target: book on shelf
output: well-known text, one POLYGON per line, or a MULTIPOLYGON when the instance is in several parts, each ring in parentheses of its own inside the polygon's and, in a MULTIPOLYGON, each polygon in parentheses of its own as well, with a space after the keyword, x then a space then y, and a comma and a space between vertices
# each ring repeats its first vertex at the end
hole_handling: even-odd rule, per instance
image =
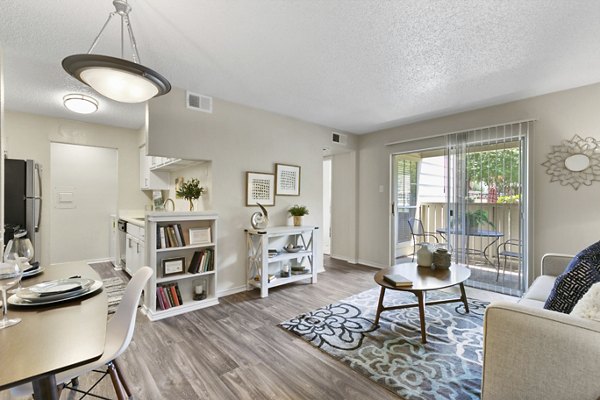
POLYGON ((156 293, 156 305, 158 309, 164 310, 165 308, 159 288, 157 286, 156 293))
POLYGON ((162 286, 158 286, 157 288, 157 292, 159 293, 162 300, 162 309, 165 310, 166 310, 170 308, 168 299, 162 286))
POLYGON ((409 279, 399 274, 387 274, 383 276, 383 277, 386 282, 396 287, 408 287, 412 286, 413 282, 409 279))
POLYGON ((177 247, 182 247, 183 245, 182 239, 176 225, 172 225, 173 231, 177 245, 177 247))
POLYGON ((167 247, 179 247, 176 239, 174 230, 173 226, 170 225, 165 228, 168 236, 170 245, 167 247))
POLYGON ((166 240, 165 231, 163 226, 160 226, 159 229, 159 233, 160 247, 158 248, 167 248, 167 244, 166 240))
POLYGON ((188 273, 197 273, 197 269, 199 264, 201 255, 200 251, 196 251, 193 255, 188 268, 188 273))
POLYGON ((156 242, 157 240, 156 247, 157 249, 161 249, 160 232, 160 227, 157 223, 156 228, 156 242))
POLYGON ((179 287, 176 283, 176 285, 174 285, 176 292, 177 297, 180 304, 181 305, 183 305, 183 302, 180 290, 179 291, 179 287))
POLYGON ((169 286, 174 305, 177 306, 181 305, 179 301, 175 287, 175 285, 173 285, 169 286))
POLYGON ((175 225, 177 232, 178 230, 181 241, 181 245, 182 247, 187 245, 185 239, 185 237, 183 233, 183 228, 182 230, 181 224, 177 224, 175 225))

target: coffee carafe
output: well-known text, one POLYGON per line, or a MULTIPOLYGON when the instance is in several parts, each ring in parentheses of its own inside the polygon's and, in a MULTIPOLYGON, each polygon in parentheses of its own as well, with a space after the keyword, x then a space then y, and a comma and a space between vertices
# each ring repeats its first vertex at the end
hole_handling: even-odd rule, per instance
POLYGON ((7 244, 4 254, 4 261, 16 261, 20 263, 23 270, 24 270, 30 267, 29 262, 34 258, 34 249, 30 240, 27 236, 27 232, 25 229, 21 229, 14 232, 14 237, 7 244))

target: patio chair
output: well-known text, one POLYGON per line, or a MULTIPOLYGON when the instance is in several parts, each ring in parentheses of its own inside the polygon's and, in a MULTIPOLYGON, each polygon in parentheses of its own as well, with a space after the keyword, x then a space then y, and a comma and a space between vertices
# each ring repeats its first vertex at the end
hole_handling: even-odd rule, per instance
POLYGON ((417 244, 423 242, 427 242, 427 238, 430 237, 434 239, 436 243, 440 243, 435 233, 431 232, 425 232, 422 221, 416 218, 411 218, 407 220, 412 237, 413 241, 413 249, 412 260, 413 262, 416 252, 416 248, 417 244), (417 242, 417 238, 421 239, 417 242))
POLYGON ((515 239, 510 239, 500 243, 497 247, 498 264, 497 267, 497 276, 496 280, 498 281, 499 277, 501 257, 503 257, 503 277, 506 270, 507 258, 511 258, 515 259, 519 261, 518 268, 518 276, 520 281, 521 275, 522 246, 522 241, 515 239))

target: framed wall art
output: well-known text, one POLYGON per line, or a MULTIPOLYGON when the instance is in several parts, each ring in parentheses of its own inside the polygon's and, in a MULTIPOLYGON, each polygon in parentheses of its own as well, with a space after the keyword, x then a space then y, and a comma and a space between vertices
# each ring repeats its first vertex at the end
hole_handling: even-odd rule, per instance
POLYGON ((300 196, 300 166, 281 164, 276 164, 276 187, 275 194, 283 196, 300 196))
POLYGON ((275 175, 267 173, 248 172, 246 173, 247 181, 246 206, 255 206, 258 202, 264 206, 275 206, 275 175))

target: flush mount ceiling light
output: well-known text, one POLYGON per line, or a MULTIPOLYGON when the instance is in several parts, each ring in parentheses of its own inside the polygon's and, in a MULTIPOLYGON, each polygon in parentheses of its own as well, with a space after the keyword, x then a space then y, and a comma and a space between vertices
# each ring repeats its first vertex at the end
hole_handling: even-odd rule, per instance
POLYGON ((63 103, 66 108, 70 111, 82 114, 90 114, 95 112, 98 108, 98 102, 92 97, 80 94, 69 94, 63 97, 63 103))
POLYGON ((62 62, 63 68, 71 75, 104 96, 119 102, 130 103, 138 103, 146 101, 154 97, 163 95, 171 91, 171 86, 167 79, 151 69, 140 64, 140 60, 129 17, 131 9, 126 0, 113 0, 115 11, 109 14, 108 18, 86 54, 77 54, 66 57, 62 62), (121 18, 121 58, 91 54, 109 22, 117 13, 121 18), (132 51, 133 62, 124 59, 124 27, 126 25, 132 51))

